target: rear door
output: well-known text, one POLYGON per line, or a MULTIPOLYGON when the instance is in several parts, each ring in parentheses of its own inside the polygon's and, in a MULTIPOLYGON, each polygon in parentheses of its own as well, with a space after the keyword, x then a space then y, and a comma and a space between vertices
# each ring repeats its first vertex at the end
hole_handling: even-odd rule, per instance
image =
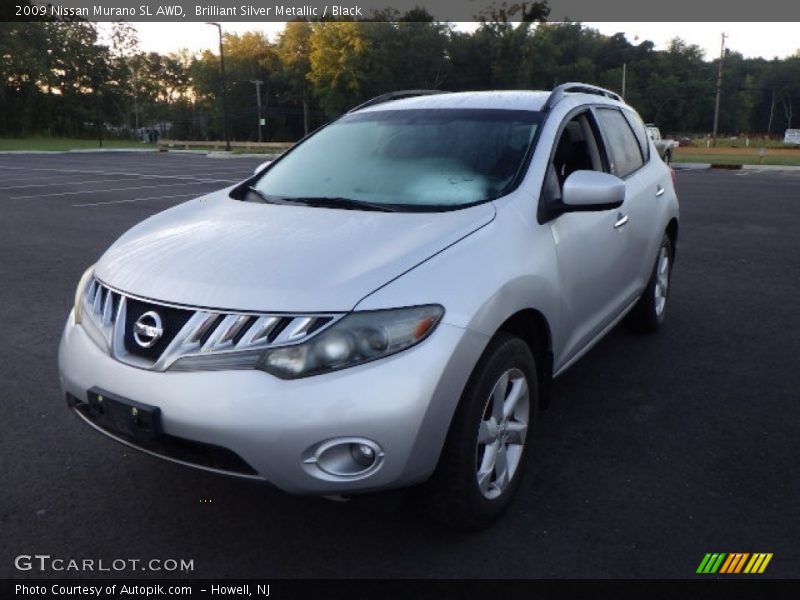
POLYGON ((652 146, 648 139, 645 125, 640 116, 633 110, 623 108, 622 112, 630 125, 636 137, 643 155, 645 165, 638 176, 641 180, 642 192, 630 206, 631 219, 633 220, 631 228, 631 246, 634 253, 633 268, 639 270, 639 287, 643 289, 647 284, 664 231, 664 218, 667 205, 673 193, 671 168, 660 158, 657 151, 651 151, 652 146), (635 260, 638 255, 639 261, 635 260))

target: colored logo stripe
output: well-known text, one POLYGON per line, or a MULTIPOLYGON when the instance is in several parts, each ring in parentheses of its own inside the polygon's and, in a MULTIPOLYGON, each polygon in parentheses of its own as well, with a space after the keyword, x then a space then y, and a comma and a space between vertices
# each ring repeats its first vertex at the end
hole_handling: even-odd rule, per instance
POLYGON ((699 574, 737 574, 742 573, 751 574, 764 573, 767 566, 773 557, 773 553, 706 553, 696 571, 699 574))
POLYGON ((743 573, 763 573, 774 555, 771 553, 757 553, 753 554, 752 558, 745 569, 743 573))
POLYGON ((725 553, 707 553, 701 562, 696 572, 706 574, 711 574, 716 573, 726 555, 725 553))
POLYGON ((750 555, 749 553, 731 553, 723 565, 719 572, 728 574, 735 573, 739 573, 744 565, 745 562, 750 555))

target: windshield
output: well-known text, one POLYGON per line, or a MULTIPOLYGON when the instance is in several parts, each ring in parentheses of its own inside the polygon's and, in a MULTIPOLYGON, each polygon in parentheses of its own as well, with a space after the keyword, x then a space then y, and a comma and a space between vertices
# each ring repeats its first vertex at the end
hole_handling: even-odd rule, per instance
POLYGON ((337 201, 352 208, 360 203, 412 210, 457 208, 496 198, 511 190, 534 136, 542 114, 532 111, 471 109, 374 110, 347 115, 316 133, 267 170, 254 186, 262 198, 289 201, 327 201, 326 206, 336 206, 337 201))

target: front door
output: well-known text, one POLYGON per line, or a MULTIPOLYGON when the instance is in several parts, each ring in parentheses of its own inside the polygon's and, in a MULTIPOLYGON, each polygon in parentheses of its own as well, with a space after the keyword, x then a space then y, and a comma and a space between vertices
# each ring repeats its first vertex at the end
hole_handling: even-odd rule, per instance
MULTIPOLYGON (((549 223, 556 250, 563 294, 565 329, 568 333, 558 357, 554 357, 556 370, 569 361, 619 315, 625 307, 625 256, 628 245, 628 231, 624 217, 626 207, 624 203, 619 209, 584 212, 573 212, 562 214, 549 223)), ((563 126, 548 172, 544 193, 559 196, 564 182, 568 175, 577 170, 608 171, 610 167, 596 122, 589 110, 569 118, 563 126)))

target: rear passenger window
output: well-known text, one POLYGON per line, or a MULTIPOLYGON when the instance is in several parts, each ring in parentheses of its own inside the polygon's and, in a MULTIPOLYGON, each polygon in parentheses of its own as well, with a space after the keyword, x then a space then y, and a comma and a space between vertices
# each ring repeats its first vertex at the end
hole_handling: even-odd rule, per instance
POLYGON ((612 164, 612 172, 619 177, 625 177, 643 166, 644 162, 639 143, 626 119, 619 110, 613 109, 598 108, 597 113, 604 136, 613 157, 612 164))
POLYGON ((645 125, 640 116, 635 112, 628 110, 623 110, 623 114, 627 119, 630 125, 633 130, 639 144, 645 163, 649 160, 650 156, 649 143, 649 136, 645 125))

